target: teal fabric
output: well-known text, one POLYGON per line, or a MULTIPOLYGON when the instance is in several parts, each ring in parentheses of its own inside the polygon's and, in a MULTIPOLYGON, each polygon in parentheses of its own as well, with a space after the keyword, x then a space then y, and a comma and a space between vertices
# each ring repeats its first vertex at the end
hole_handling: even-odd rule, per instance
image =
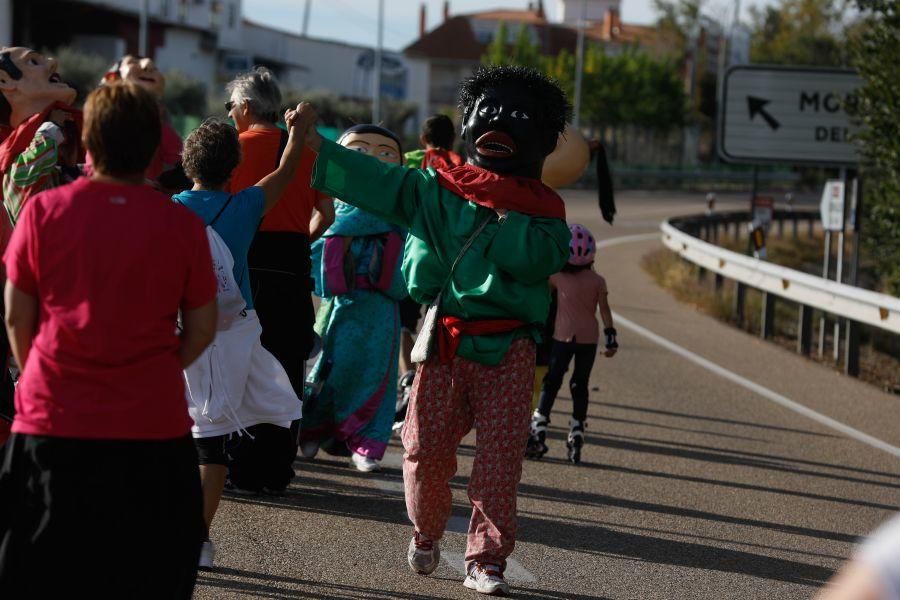
MULTIPOLYGON (((253 308, 253 303, 247 258, 248 252, 262 217, 265 204, 265 197, 262 188, 254 186, 233 195, 231 201, 212 226, 231 251, 234 262, 233 274, 249 310, 253 308)), ((194 212, 208 225, 222 209, 230 195, 226 192, 202 190, 198 191, 189 190, 173 196, 173 200, 182 203, 194 212)))
POLYGON ((334 237, 353 237, 349 250, 353 257, 358 275, 366 275, 374 254, 378 252, 383 234, 393 231, 402 237, 404 231, 362 210, 338 201, 336 205, 336 221, 323 237, 312 245, 312 269, 316 294, 323 297, 320 319, 320 331, 324 341, 323 350, 307 379, 312 382, 319 382, 326 364, 330 366, 330 372, 315 401, 305 403, 302 424, 302 439, 333 439, 345 442, 351 451, 378 459, 382 457, 391 435, 396 398, 400 336, 398 301, 406 296, 406 287, 400 269, 402 260, 396 262, 390 287, 385 293, 377 290, 360 289, 332 297, 325 284, 322 256, 326 241, 334 237))

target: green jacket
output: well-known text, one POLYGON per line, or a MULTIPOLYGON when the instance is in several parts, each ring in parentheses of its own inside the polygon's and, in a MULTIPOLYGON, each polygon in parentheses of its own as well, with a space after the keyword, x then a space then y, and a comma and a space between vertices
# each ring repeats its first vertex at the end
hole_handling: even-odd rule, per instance
POLYGON ((418 170, 384 163, 324 139, 313 172, 312 187, 409 230, 403 262, 403 271, 411 298, 428 305, 439 293, 460 250, 474 230, 486 219, 491 220, 460 261, 442 301, 441 314, 456 316, 465 320, 516 319, 528 323, 527 327, 511 332, 482 336, 463 336, 457 352, 460 357, 491 366, 500 362, 514 339, 529 336, 538 341, 549 310, 548 276, 561 270, 569 255, 570 232, 564 219, 532 217, 512 210, 501 224, 492 210, 468 201, 441 187, 433 170, 418 170))

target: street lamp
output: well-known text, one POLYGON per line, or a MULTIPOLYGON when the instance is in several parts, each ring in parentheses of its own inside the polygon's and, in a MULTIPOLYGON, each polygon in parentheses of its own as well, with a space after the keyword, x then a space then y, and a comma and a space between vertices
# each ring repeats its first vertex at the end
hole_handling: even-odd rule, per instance
POLYGON ((372 122, 377 125, 381 122, 382 113, 381 98, 381 84, 382 74, 384 10, 384 0, 379 0, 378 7, 377 44, 375 51, 374 60, 374 78, 372 122))

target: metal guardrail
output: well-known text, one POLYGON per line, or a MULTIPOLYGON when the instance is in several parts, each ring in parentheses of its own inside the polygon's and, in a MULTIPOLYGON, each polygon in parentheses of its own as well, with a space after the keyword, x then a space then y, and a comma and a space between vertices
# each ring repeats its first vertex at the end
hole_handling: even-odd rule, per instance
MULTIPOLYGON (((726 232, 730 224, 734 224, 735 237, 739 236, 739 227, 747 221, 747 213, 720 213, 672 219, 661 224, 662 240, 664 244, 683 258, 716 275, 718 288, 721 284, 721 277, 737 281, 736 304, 743 313, 743 296, 747 287, 762 291, 764 295, 763 310, 762 337, 770 337, 773 327, 775 297, 799 304, 798 351, 809 355, 813 309, 847 319, 850 325, 863 324, 900 335, 900 298, 828 280, 724 249, 699 237, 718 240, 720 227, 724 225, 726 232)), ((816 213, 810 212, 776 211, 775 220, 783 232, 785 218, 793 220, 794 232, 796 236, 798 221, 808 220, 810 233, 816 213)), ((858 327, 856 335, 847 337, 847 373, 854 375, 858 374, 858 327)))

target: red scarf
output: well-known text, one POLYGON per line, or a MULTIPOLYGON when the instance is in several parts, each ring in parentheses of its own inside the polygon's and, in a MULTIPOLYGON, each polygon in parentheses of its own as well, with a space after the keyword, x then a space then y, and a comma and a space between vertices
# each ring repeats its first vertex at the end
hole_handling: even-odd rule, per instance
POLYGON ((460 155, 452 151, 440 149, 428 149, 425 153, 422 163, 422 168, 432 168, 436 170, 447 170, 457 166, 461 166, 465 163, 460 155))
POLYGON ((511 210, 532 216, 566 219, 565 206, 560 196, 537 179, 503 175, 468 164, 448 169, 437 171, 439 184, 451 192, 465 199, 494 210, 499 209, 511 210))
MULTIPOLYGON (((57 108, 71 114, 78 132, 81 133, 83 122, 83 115, 81 111, 61 102, 55 102, 40 113, 33 115, 10 132, 0 145, 0 174, 5 174, 15 161, 17 157, 27 149, 33 140, 38 129, 48 119, 51 112, 57 108)), ((83 149, 79 138, 77 142, 79 146, 79 161, 83 160, 83 149)))
POLYGON ((444 316, 438 327, 438 338, 437 342, 439 363, 449 363, 456 354, 462 336, 486 335, 509 332, 524 326, 524 322, 513 319, 495 319, 472 321, 468 321, 452 316, 444 316))

